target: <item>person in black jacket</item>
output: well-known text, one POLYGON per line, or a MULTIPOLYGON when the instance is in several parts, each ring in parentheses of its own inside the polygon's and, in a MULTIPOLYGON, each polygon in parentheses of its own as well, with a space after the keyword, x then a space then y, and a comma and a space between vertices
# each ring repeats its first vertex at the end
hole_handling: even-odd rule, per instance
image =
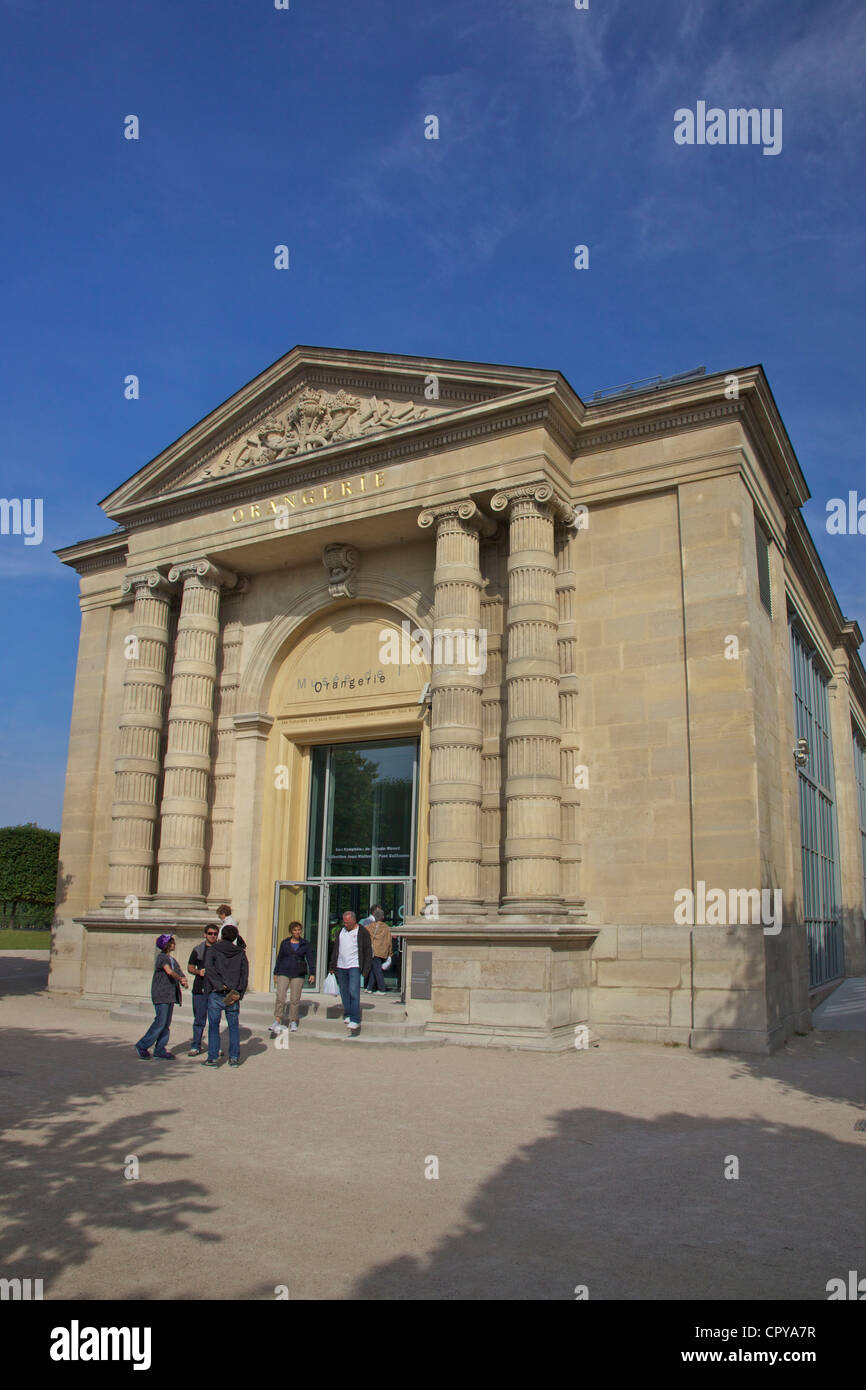
POLYGON ((149 1046, 154 1045, 154 1057, 166 1060, 174 1060, 174 1055, 167 1050, 170 1025, 175 1004, 180 1005, 182 1000, 181 987, 188 988, 188 981, 177 961, 171 953, 176 947, 175 938, 169 934, 162 934, 156 939, 157 955, 152 980, 151 995, 155 1010, 155 1018, 147 1032, 135 1045, 139 1058, 150 1059, 149 1046))
POLYGON ((274 979, 276 996, 274 1021, 269 1030, 272 1035, 286 1031, 283 1021, 285 1010, 287 989, 290 991, 289 1014, 289 1031, 297 1031, 301 993, 305 975, 309 974, 311 984, 315 983, 315 964, 312 943, 302 936, 303 928, 299 920, 289 923, 289 936, 282 941, 274 966, 274 979))
POLYGON ((208 996, 208 1058, 204 1066, 218 1067, 220 1022, 224 1010, 229 1032, 229 1066, 238 1066, 240 1061, 239 1016, 239 1002, 247 990, 249 969, 245 950, 237 944, 237 926, 230 925, 223 928, 223 938, 206 949, 204 961, 205 977, 205 991, 208 996))
POLYGON ((347 911, 342 914, 342 928, 335 934, 331 947, 328 970, 335 973, 344 1009, 344 1019, 352 1036, 360 1027, 360 980, 370 972, 372 964, 372 945, 370 935, 365 927, 359 925, 354 911, 347 911))

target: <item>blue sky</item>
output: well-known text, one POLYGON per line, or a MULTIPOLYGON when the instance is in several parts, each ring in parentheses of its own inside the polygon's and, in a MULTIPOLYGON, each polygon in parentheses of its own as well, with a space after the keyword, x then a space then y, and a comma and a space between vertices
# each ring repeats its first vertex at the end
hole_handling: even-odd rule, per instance
POLYGON ((29 819, 59 829, 78 632, 77 577, 54 558, 52 549, 113 529, 96 503, 211 409, 297 343, 559 368, 580 394, 653 374, 763 364, 814 496, 805 513, 845 613, 866 624, 865 539, 825 533, 826 499, 857 489, 866 497, 863 290, 866 10, 859 0, 596 0, 581 12, 568 0, 291 0, 288 12, 265 0, 139 0, 47 6, 40 0, 0 0, 3 209, 0 215, 2 496, 44 498, 43 545, 0 535, 0 630, 3 653, 0 824, 29 819), (676 146, 674 111, 698 103, 783 109, 783 152, 765 157, 759 147, 676 146), (291 270, 274 270, 273 247, 290 246, 291 270), (589 270, 573 269, 575 244, 590 246, 589 270), (124 400, 123 378, 140 376, 140 400, 124 400), (439 116, 440 140, 424 140, 424 116, 439 116), (123 139, 126 115, 139 116, 140 140, 123 139))

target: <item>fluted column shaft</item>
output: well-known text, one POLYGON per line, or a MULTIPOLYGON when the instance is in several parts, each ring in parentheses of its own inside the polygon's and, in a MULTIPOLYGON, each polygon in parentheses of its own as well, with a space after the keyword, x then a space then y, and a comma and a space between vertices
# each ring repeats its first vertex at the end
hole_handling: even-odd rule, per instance
POLYGON ((237 694, 240 682, 240 665, 243 630, 240 613, 241 592, 248 586, 242 579, 222 601, 222 626, 221 657, 216 691, 212 802, 210 827, 211 833, 207 895, 210 901, 231 901, 231 872, 235 798, 235 732, 234 717, 237 711, 237 694))
POLYGON ((541 913, 562 909, 561 860, 561 798, 559 680, 554 522, 572 514, 545 483, 508 489, 495 495, 490 506, 497 511, 507 511, 509 522, 506 759, 506 888, 502 908, 513 913, 541 913))
POLYGON ((481 545, 482 590, 481 607, 482 624, 487 633, 487 669, 484 674, 481 698, 482 728, 482 840, 481 873, 482 896, 488 911, 498 911, 503 891, 502 853, 503 789, 503 697, 505 609, 505 553, 502 538, 498 535, 481 545))
POLYGON ((212 732, 217 661, 220 589, 235 585, 237 578, 204 559, 173 567, 168 578, 184 583, 175 646, 164 775, 159 856, 158 897, 182 904, 204 903, 205 838, 208 815, 212 732))
POLYGON ((567 902, 578 900, 581 853, 579 820, 582 789, 585 784, 582 773, 579 785, 575 774, 580 764, 577 713, 578 696, 576 614, 576 575, 574 567, 573 546, 580 543, 573 527, 560 523, 555 532, 557 572, 556 589, 558 615, 559 709, 561 745, 561 836, 562 894, 567 902))
POLYGON ((157 570, 126 577, 122 585, 124 594, 133 594, 132 630, 124 637, 127 663, 120 720, 120 751, 116 762, 106 905, 116 904, 130 895, 140 899, 152 894, 160 775, 160 747, 164 722, 168 644, 173 586, 157 570))
POLYGON ((469 500, 424 510, 417 519, 421 527, 435 526, 436 554, 434 577, 435 624, 432 657, 431 757, 429 787, 430 811, 428 862, 429 892, 437 897, 440 916, 479 910, 481 903, 481 813, 482 791, 481 752, 482 743, 481 700, 483 674, 480 669, 481 577, 479 558, 479 531, 495 529, 469 500))

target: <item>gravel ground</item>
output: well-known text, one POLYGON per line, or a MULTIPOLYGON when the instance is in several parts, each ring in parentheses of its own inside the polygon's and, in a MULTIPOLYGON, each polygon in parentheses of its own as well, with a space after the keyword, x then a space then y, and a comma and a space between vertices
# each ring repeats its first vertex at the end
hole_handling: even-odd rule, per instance
POLYGON ((862 1194, 866 1136, 853 1128, 866 1114, 866 1032, 824 1032, 797 1039, 772 1058, 696 1053, 680 1048, 607 1042, 589 1051, 550 1056, 502 1049, 362 1047, 293 1037, 286 1051, 242 1029, 242 1066, 212 1070, 187 1057, 190 1005, 173 1031, 176 1062, 139 1061, 132 1045, 140 1029, 44 993, 47 953, 4 953, 0 960, 2 1039, 0 1101, 4 1122, 0 1275, 43 1278, 46 1298, 272 1299, 281 1284, 293 1299, 573 1299, 576 1285, 587 1285, 591 1299, 826 1299, 826 1281, 866 1267, 862 1194))

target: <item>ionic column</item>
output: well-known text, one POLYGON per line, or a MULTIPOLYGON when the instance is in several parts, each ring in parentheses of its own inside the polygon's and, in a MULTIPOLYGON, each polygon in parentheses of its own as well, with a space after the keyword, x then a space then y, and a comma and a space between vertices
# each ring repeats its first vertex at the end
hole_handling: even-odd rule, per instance
POLYGON ((481 726, 482 652, 486 654, 486 641, 481 638, 481 575, 479 561, 479 531, 492 532, 495 528, 470 499, 423 510, 417 520, 422 529, 435 525, 436 553, 434 576, 435 624, 431 681, 432 693, 428 876, 430 893, 437 897, 439 916, 479 911, 482 902, 481 875, 482 730, 481 726))
POLYGON ((243 630, 240 611, 241 597, 249 582, 242 578, 222 602, 222 637, 215 703, 213 775, 207 896, 210 902, 231 901, 231 874, 235 797, 235 723, 237 693, 240 682, 240 667, 243 630))
POLYGON ((487 633, 487 669, 484 675, 481 697, 482 725, 482 845, 481 868, 482 896, 488 911, 497 912, 502 898, 503 746, 503 699, 505 604, 505 554, 502 536, 498 535, 481 544, 482 591, 481 604, 482 627, 487 633))
POLYGON ((562 912, 561 855, 561 792, 558 653, 557 647, 556 564, 554 554, 554 521, 570 519, 574 511, 556 497, 550 484, 537 483, 505 489, 491 499, 492 510, 506 512, 509 520, 506 763, 506 888, 502 910, 518 914, 562 912))
POLYGON ((576 772, 580 765, 577 714, 578 699, 576 613, 576 575, 574 567, 573 548, 580 540, 573 527, 560 523, 555 528, 556 564, 556 592, 558 617, 559 711, 561 746, 561 882, 563 898, 571 904, 579 899, 579 878, 581 855, 579 820, 582 787, 586 784, 583 772, 578 779, 576 772))
POLYGON ((206 558, 172 567, 168 579, 183 583, 172 676, 161 820, 158 889, 161 906, 204 903, 203 886, 211 761, 211 737, 216 676, 220 589, 234 587, 238 577, 214 565, 206 558))
POLYGON ((108 882, 104 906, 115 906, 127 897, 145 898, 152 895, 160 773, 160 746, 164 722, 167 658, 173 587, 157 570, 125 577, 122 587, 124 595, 133 594, 131 632, 124 637, 127 664, 120 721, 120 751, 116 762, 108 882))

